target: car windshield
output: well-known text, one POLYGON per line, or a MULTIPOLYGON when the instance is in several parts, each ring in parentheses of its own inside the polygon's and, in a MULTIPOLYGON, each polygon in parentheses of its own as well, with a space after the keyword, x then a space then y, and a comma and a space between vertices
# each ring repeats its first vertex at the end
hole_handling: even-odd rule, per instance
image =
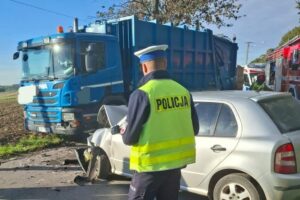
POLYGON ((262 100, 259 103, 261 106, 266 112, 274 122, 282 133, 285 133, 297 130, 300 130, 300 105, 295 99, 290 96, 286 96, 288 97, 273 98, 262 100))
POLYGON ((41 46, 34 48, 30 48, 23 51, 23 74, 22 78, 25 80, 39 80, 43 79, 64 78, 69 76, 72 74, 74 66, 74 58, 73 49, 71 44, 61 43, 59 44, 41 46))

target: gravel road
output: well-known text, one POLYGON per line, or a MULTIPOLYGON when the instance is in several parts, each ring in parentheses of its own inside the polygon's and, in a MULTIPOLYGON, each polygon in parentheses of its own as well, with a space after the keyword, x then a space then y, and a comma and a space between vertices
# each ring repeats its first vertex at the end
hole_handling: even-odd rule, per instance
MULTIPOLYGON (((126 200, 130 180, 119 176, 114 176, 108 181, 97 181, 94 183, 87 183, 80 185, 74 183, 74 178, 78 175, 82 175, 81 167, 75 162, 71 162, 76 159, 73 149, 77 147, 59 147, 40 151, 7 160, 1 161, 0 170, 0 199, 15 200, 75 200, 79 199, 92 200, 126 200)), ((180 200, 207 200, 207 198, 185 192, 180 192, 180 200)))

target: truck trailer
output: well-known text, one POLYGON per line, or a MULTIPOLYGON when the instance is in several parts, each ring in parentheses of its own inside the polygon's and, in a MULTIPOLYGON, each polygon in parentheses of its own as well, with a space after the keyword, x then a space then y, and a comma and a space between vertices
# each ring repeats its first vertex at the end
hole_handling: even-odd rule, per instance
POLYGON ((215 36, 210 29, 199 31, 182 27, 175 27, 170 24, 159 24, 152 22, 139 20, 133 16, 106 21, 98 21, 78 29, 78 21, 75 20, 73 30, 65 33, 60 28, 59 33, 35 38, 19 42, 17 51, 14 55, 14 59, 21 58, 23 76, 19 87, 18 102, 24 106, 24 125, 26 129, 35 132, 66 134, 79 134, 85 132, 92 131, 97 128, 97 114, 101 105, 106 104, 115 105, 126 104, 130 94, 137 86, 142 74, 139 68, 139 59, 132 54, 138 50, 151 45, 165 44, 169 46, 167 52, 168 70, 173 78, 192 91, 199 90, 225 90, 234 88, 237 52, 238 46, 226 38, 215 36))

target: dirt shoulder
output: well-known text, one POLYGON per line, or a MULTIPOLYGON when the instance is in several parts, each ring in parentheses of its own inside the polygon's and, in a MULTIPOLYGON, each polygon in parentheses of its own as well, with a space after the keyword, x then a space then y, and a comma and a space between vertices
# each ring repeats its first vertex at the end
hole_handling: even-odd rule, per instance
POLYGON ((73 147, 63 147, 48 149, 9 159, 10 160, 2 160, 0 167, 0 199, 56 199, 54 200, 77 199, 125 199, 127 198, 128 185, 129 181, 125 179, 118 179, 110 181, 99 181, 94 184, 86 183, 80 186, 73 181, 77 175, 84 175, 80 167, 77 163, 65 164, 66 159, 69 161, 75 160, 74 148, 78 146, 73 147))
POLYGON ((1 161, 0 170, 1 177, 0 182, 0 188, 20 188, 29 186, 28 182, 30 182, 30 187, 53 187, 53 185, 58 186, 68 186, 73 184, 74 175, 81 174, 82 172, 80 167, 76 163, 74 164, 65 165, 65 160, 67 159, 76 160, 75 155, 73 151, 75 147, 60 147, 58 148, 46 149, 41 151, 35 152, 25 155, 20 155, 20 156, 1 161), (60 174, 58 177, 55 175, 60 174))
POLYGON ((22 106, 17 103, 17 95, 14 91, 13 93, 0 93, 0 145, 3 144, 12 143, 16 141, 27 133, 24 129, 23 126, 23 110, 22 106))
MULTIPOLYGON (((84 175, 77 163, 65 164, 66 159, 71 160, 75 159, 74 149, 79 146, 73 146, 71 147, 61 147, 43 150, 2 161, 0 168, 0 199, 3 200, 39 199, 48 200, 80 200, 84 199, 91 200, 127 200, 127 196, 130 180, 126 178, 117 176, 112 176, 109 181, 103 181, 99 180, 93 183, 76 184, 73 179, 78 175, 84 175)), ((207 200, 207 198, 197 195, 185 192, 180 192, 179 199, 182 200, 207 200)))

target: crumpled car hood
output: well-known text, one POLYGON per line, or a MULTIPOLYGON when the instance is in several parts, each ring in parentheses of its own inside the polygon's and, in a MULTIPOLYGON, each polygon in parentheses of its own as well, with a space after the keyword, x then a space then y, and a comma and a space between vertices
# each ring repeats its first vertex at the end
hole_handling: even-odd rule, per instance
POLYGON ((117 106, 115 105, 103 105, 99 110, 97 121, 100 123, 101 127, 110 128, 116 125, 126 116, 128 108, 124 105, 117 106))
POLYGON ((107 141, 111 140, 112 135, 111 134, 111 130, 110 128, 116 125, 124 126, 126 123, 127 106, 123 105, 119 106, 113 105, 103 105, 99 110, 97 120, 102 128, 98 129, 89 137, 87 139, 88 146, 101 146, 105 145, 105 141, 107 141))

